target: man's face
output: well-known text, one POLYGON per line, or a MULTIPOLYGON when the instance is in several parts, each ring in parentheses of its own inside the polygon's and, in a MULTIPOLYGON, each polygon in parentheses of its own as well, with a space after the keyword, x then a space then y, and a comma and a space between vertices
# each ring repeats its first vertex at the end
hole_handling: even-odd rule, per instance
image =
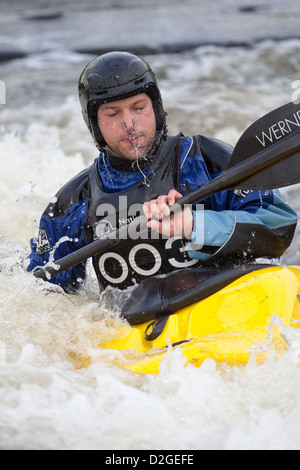
POLYGON ((109 149, 115 154, 120 157, 132 160, 140 158, 146 154, 153 144, 156 137, 156 121, 151 99, 144 93, 124 99, 103 104, 99 107, 98 114, 98 125, 105 141, 109 149))

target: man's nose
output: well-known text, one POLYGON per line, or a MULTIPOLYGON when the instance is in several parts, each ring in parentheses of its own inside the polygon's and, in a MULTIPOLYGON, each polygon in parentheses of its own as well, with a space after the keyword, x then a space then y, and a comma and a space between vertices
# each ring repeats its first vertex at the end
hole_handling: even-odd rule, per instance
POLYGON ((135 130, 135 120, 130 118, 127 122, 125 121, 123 122, 123 126, 126 131, 129 132, 133 132, 131 131, 135 130), (129 122, 129 124, 126 123, 129 122))

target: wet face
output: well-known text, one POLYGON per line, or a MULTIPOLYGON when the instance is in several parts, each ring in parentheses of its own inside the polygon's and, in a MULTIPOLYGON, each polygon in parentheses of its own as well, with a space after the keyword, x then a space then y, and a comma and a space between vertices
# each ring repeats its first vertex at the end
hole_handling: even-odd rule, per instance
POLYGON ((98 125, 105 141, 109 149, 115 154, 120 157, 132 160, 145 156, 148 151, 151 147, 156 137, 156 121, 151 99, 145 94, 140 94, 124 99, 103 104, 99 107, 98 114, 98 125))

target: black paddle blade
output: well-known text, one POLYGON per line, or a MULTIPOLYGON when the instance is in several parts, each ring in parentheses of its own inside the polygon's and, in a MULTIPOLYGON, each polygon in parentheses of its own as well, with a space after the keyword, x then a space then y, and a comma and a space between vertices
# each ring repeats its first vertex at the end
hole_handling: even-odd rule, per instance
POLYGON ((226 170, 234 167, 248 160, 250 166, 255 167, 260 155, 264 155, 263 160, 268 160, 268 156, 272 155, 269 166, 252 176, 249 173, 249 178, 245 179, 241 184, 235 187, 239 189, 273 189, 300 183, 300 105, 291 102, 277 109, 276 109, 259 119, 248 128, 242 135, 236 145, 226 170))
MULTIPOLYGON (((248 172, 244 172, 244 179, 232 185, 230 189, 264 190, 280 188, 300 183, 300 129, 294 133, 244 162, 229 170, 239 173, 240 167, 248 168, 248 172)), ((229 187, 229 178, 228 185, 229 187)))
POLYGON ((295 104, 291 102, 274 110, 260 118, 247 128, 238 141, 235 147, 231 158, 228 164, 227 169, 228 169, 244 161, 250 157, 259 153, 266 149, 276 145, 279 141, 283 141, 291 135, 300 131, 300 104, 295 104))

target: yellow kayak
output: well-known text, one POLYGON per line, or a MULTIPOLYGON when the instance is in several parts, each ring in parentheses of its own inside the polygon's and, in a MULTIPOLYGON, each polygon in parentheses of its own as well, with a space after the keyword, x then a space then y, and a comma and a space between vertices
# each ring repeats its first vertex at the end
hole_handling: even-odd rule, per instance
MULTIPOLYGON (((162 359, 170 347, 180 348, 186 359, 186 364, 191 363, 198 367, 206 358, 212 358, 218 363, 226 362, 230 366, 247 364, 254 346, 259 352, 256 357, 257 362, 263 361, 267 350, 274 349, 280 353, 286 348, 286 343, 276 322, 272 322, 272 317, 280 318, 284 326, 299 327, 300 317, 300 267, 276 267, 272 266, 251 270, 205 298, 179 309, 173 314, 164 313, 141 323, 135 318, 131 326, 126 320, 123 327, 119 328, 113 340, 99 344, 99 348, 120 351, 118 362, 123 367, 132 371, 142 373, 158 373, 162 359)), ((194 289, 189 288, 188 292, 194 289)))

